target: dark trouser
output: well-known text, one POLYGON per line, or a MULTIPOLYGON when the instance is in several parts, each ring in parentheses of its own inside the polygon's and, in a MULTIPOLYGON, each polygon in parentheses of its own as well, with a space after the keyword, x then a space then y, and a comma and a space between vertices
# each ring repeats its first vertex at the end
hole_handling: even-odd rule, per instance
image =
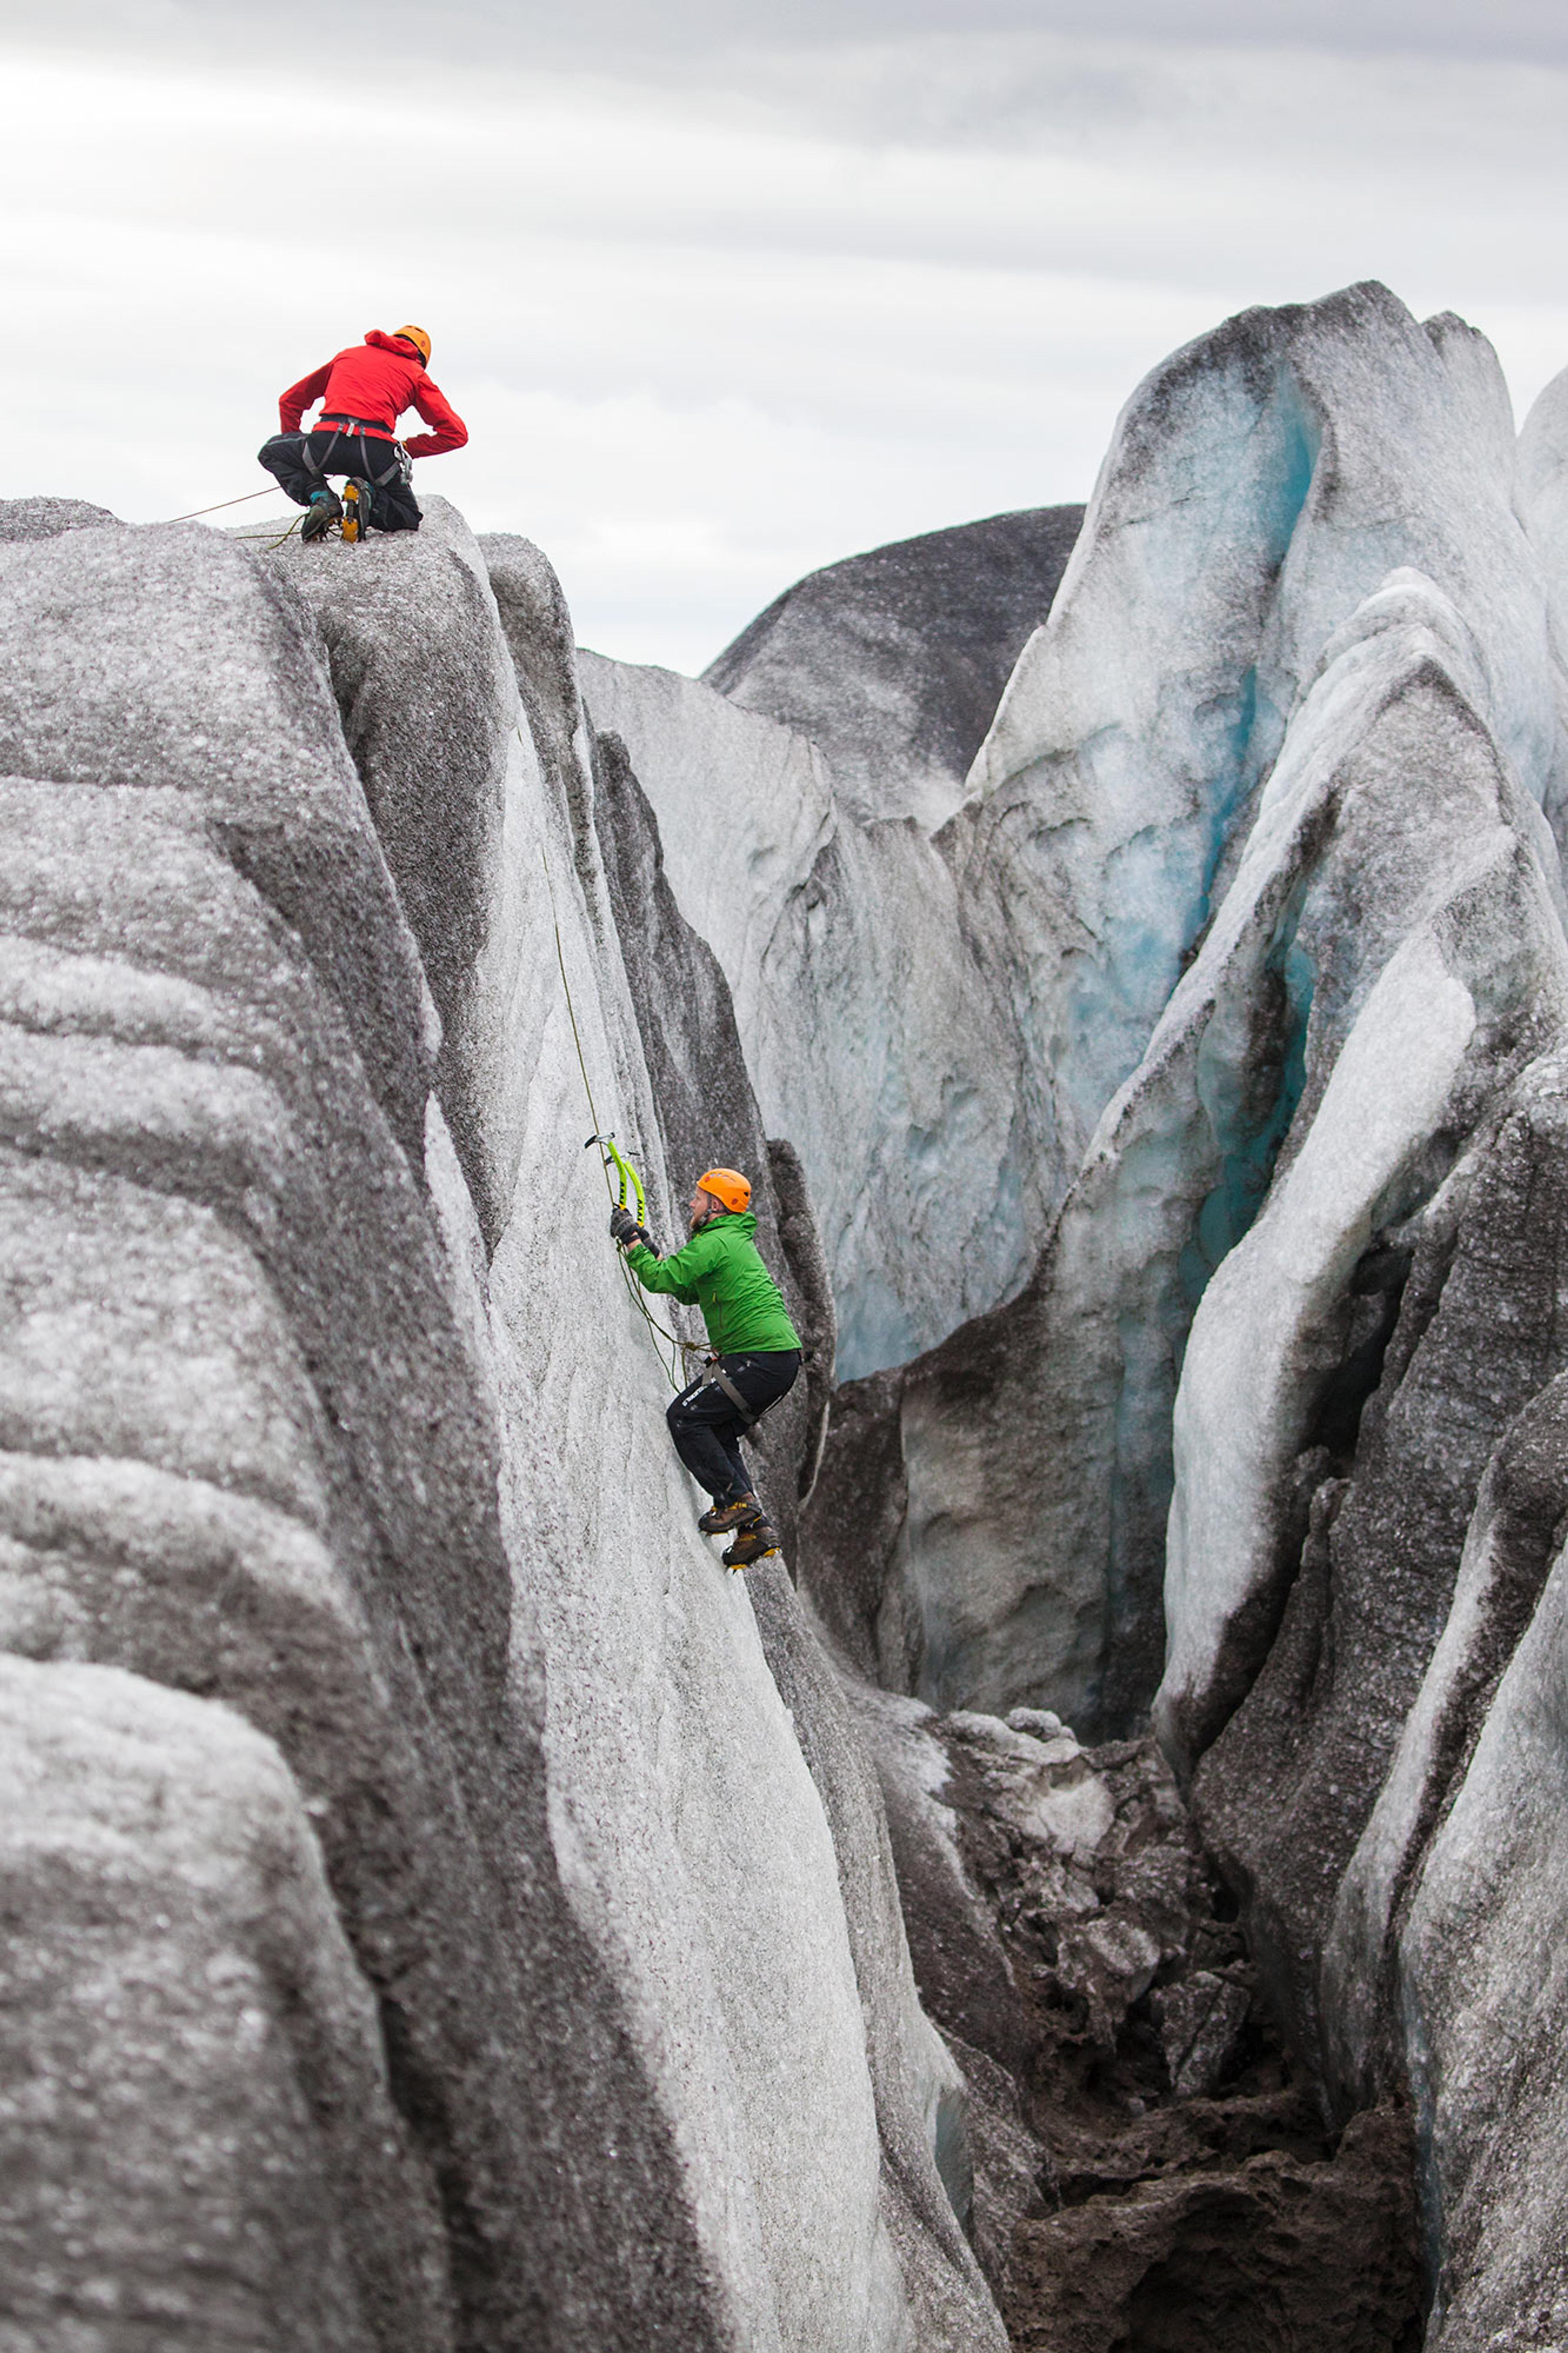
POLYGON ((740 1453, 740 1440, 751 1419, 786 1394, 795 1380, 801 1363, 800 1351, 726 1354, 707 1368, 672 1400, 666 1414, 675 1447, 685 1467, 717 1504, 725 1504, 752 1492, 752 1480, 740 1453), (749 1410, 744 1415, 714 1376, 721 1369, 749 1410))
POLYGON ((308 507, 314 493, 329 487, 327 474, 367 480, 373 484, 370 522, 380 531, 419 530, 422 517, 411 487, 404 479, 403 462, 394 443, 341 429, 318 427, 312 434, 281 434, 266 442, 258 458, 295 503, 308 507), (389 473, 389 479, 380 482, 375 478, 389 473))

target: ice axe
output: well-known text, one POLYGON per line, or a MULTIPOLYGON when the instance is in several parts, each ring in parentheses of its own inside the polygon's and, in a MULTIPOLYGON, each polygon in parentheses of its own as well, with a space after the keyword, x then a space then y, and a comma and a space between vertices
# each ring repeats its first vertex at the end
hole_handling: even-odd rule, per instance
POLYGON ((598 1145, 604 1150, 603 1165, 607 1171, 613 1165, 618 1174, 619 1187, 617 1206, 624 1209, 627 1205, 628 1184, 635 1193, 637 1204, 636 1217, 639 1224, 646 1222, 646 1198, 642 1183, 634 1166, 620 1152, 612 1134, 594 1134, 585 1142, 584 1150, 598 1145))

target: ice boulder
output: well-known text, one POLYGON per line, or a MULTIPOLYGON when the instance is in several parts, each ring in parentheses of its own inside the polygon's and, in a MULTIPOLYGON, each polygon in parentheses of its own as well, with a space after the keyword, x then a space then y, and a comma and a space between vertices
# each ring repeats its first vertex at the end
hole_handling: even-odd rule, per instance
POLYGON ((98 2343, 300 2345, 436 2353, 453 2345, 447 2265, 435 2183, 394 2100, 376 2003, 345 1939, 305 1800, 275 1746, 226 1707, 112 1668, 0 1656, 0 1851, 7 1917, 5 2161, 5 2294, 11 2327, 44 2343, 89 2312, 98 2343))

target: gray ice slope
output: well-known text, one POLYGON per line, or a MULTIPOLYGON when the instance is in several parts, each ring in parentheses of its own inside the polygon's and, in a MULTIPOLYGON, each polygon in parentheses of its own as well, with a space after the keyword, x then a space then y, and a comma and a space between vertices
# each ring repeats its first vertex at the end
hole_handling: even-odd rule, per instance
MULTIPOLYGON (((570 672, 570 637, 541 638, 528 726, 475 543, 439 510, 420 539, 257 559, 205 530, 64 527, 6 546, 0 736, 9 853, 0 888, 3 1318, 0 1366, 4 1768, 26 1803, 8 1810, 5 2137, 7 2301, 37 2332, 85 2326, 95 2347, 191 2346, 960 2346, 1001 2339, 934 2173, 928 2127, 957 2080, 918 2010, 874 1810, 852 1803, 854 1759, 830 1757, 831 1704, 797 1668, 786 1712, 744 1588, 716 1571, 660 1426, 661 1385, 605 1242, 556 959, 555 921, 594 1080, 647 1166, 655 1216, 671 1211, 662 1141, 594 837, 586 740, 539 679, 570 672)), ((786 1587, 768 1605, 774 1659, 800 1642, 786 1587)))

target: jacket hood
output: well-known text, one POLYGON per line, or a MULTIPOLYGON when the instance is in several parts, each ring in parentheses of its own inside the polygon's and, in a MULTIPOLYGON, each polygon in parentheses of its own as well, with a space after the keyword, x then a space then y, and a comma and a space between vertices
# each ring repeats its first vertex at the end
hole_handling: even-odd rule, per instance
POLYGON ((748 1237, 755 1234, 757 1220, 754 1213, 748 1210, 742 1212, 724 1211, 721 1215, 708 1221, 709 1227, 716 1229, 721 1227, 733 1228, 748 1237))
POLYGON ((411 360, 415 364, 423 366, 424 363, 421 354, 410 344, 380 330, 373 330, 366 332, 363 339, 365 344, 374 348, 389 352, 401 358, 411 360))

